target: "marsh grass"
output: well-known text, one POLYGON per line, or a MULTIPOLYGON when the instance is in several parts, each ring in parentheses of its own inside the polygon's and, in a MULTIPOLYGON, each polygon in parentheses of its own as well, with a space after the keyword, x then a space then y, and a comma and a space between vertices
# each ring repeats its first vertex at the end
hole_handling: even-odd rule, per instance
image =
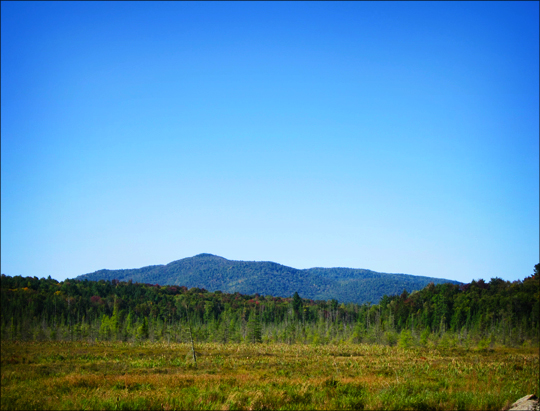
POLYGON ((538 395, 539 357, 537 348, 500 348, 479 350, 451 349, 406 348, 361 344, 347 344, 319 346, 275 344, 197 344, 197 366, 193 363, 189 344, 144 343, 140 344, 104 342, 3 342, 1 349, 1 409, 214 409, 218 410, 265 409, 362 409, 437 410, 457 409, 500 410, 525 394, 534 393, 538 395))

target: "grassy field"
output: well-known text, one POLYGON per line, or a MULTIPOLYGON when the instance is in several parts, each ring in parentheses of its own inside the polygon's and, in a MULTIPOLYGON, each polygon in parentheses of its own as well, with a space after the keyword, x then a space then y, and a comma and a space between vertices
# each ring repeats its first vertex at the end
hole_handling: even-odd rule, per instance
POLYGON ((222 409, 414 409, 419 410, 454 409, 501 410, 522 396, 532 393, 539 394, 539 347, 518 349, 498 348, 480 351, 461 349, 444 350, 349 344, 322 346, 271 344, 201 344, 197 345, 197 366, 192 362, 190 346, 183 344, 148 343, 137 345, 128 343, 46 342, 15 342, 3 341, 1 347, 1 409, 222 409))

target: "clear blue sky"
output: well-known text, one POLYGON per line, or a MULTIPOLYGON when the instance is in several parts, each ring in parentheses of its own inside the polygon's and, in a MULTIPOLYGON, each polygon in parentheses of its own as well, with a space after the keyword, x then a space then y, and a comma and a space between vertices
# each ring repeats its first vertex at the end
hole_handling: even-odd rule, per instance
POLYGON ((101 269, 131 268, 166 263, 205 252, 231 259, 272 261, 298 268, 342 266, 454 279, 465 282, 480 278, 524 279, 539 261, 539 2, 317 2, 313 3, 59 2, 1 2, 1 271, 6 274, 64 279, 101 269))

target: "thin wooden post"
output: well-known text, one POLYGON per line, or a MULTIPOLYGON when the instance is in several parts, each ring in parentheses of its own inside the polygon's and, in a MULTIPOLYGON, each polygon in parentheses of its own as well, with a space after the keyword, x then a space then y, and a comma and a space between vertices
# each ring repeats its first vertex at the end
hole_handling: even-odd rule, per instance
POLYGON ((196 353, 195 352, 194 343, 192 334, 192 330, 191 323, 189 317, 188 308, 187 310, 187 305, 185 305, 186 312, 188 323, 189 334, 190 336, 190 340, 192 348, 192 352, 193 360, 195 364, 195 367, 197 367, 196 353))

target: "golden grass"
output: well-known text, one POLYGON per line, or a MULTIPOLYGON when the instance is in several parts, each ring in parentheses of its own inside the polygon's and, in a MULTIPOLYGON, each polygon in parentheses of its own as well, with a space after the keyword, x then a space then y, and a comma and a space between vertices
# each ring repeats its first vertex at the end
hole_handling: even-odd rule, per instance
POLYGON ((192 362, 188 344, 150 344, 62 342, 22 343, 3 342, 1 350, 1 409, 280 409, 501 409, 527 393, 538 393, 539 361, 538 348, 498 349, 488 351, 413 349, 372 345, 344 344, 329 346, 292 345, 198 344, 197 368, 192 362))

